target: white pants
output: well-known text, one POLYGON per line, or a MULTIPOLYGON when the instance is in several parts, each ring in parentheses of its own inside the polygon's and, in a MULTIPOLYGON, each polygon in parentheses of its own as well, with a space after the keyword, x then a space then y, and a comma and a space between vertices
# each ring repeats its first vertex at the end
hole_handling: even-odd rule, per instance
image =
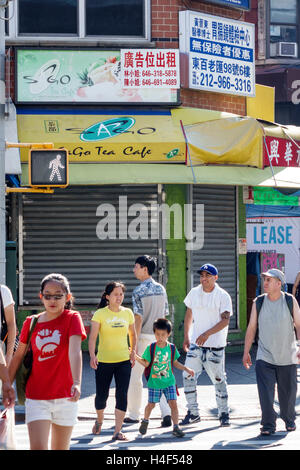
MULTIPOLYGON (((138 420, 140 416, 140 412, 142 401, 143 380, 142 379, 145 368, 136 361, 136 362, 131 372, 131 376, 130 381, 128 392, 128 404, 127 409, 129 418, 136 420, 138 420)), ((137 347, 138 353, 141 357, 147 347, 147 346, 156 341, 155 336, 148 334, 140 334, 137 347)), ((171 414, 170 408, 163 393, 160 402, 160 406, 161 410, 162 418, 166 416, 171 414)))

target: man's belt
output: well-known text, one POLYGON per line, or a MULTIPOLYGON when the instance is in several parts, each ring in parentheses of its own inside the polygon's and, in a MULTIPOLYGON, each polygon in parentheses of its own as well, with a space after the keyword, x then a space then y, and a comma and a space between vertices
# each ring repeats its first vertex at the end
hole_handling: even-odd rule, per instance
POLYGON ((219 351, 224 349, 224 347, 217 348, 213 347, 206 347, 200 346, 198 347, 206 350, 217 351, 219 351))

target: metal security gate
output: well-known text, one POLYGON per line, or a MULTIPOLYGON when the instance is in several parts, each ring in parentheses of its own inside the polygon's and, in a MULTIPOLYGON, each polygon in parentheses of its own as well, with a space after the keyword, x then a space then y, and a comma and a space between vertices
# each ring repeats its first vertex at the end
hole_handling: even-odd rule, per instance
MULTIPOLYGON (((191 196, 193 204, 193 211, 194 215, 196 204, 204 204, 204 245, 202 249, 190 252, 191 278, 191 283, 193 287, 199 284, 199 275, 197 271, 202 264, 207 263, 213 264, 218 268, 219 274, 218 284, 223 288, 231 295, 233 306, 233 316, 230 322, 230 329, 237 329, 237 251, 236 188, 231 186, 194 185, 191 189, 191 196)), ((193 224, 195 231, 195 220, 193 224)))
POLYGON ((38 295, 40 282, 43 276, 52 272, 58 272, 67 276, 70 282, 76 305, 96 306, 107 282, 114 280, 122 280, 127 286, 124 304, 130 304, 132 290, 138 283, 133 274, 133 267, 136 257, 143 254, 155 256, 158 260, 158 265, 162 267, 162 258, 159 243, 157 219, 150 209, 151 205, 159 203, 158 185, 116 186, 74 186, 61 190, 55 190, 54 195, 29 193, 23 195, 20 211, 20 226, 23 233, 20 254, 20 305, 39 305, 38 295), (105 231, 110 231, 106 239, 100 239, 105 231), (140 230, 142 239, 136 239, 140 230))

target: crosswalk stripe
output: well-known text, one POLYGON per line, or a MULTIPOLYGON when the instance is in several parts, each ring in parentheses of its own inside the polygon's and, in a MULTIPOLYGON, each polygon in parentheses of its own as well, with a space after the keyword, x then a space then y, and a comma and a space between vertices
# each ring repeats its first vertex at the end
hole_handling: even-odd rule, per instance
MULTIPOLYGON (((186 451, 217 449, 215 450, 246 449, 253 450, 257 449, 276 450, 299 450, 299 431, 288 433, 284 431, 278 431, 268 438, 258 437, 259 427, 256 422, 254 427, 253 422, 240 424, 236 422, 226 429, 215 426, 214 422, 205 422, 185 428, 186 436, 182 438, 177 438, 172 435, 172 428, 164 429, 156 426, 157 422, 150 426, 146 436, 140 436, 137 426, 124 426, 123 431, 130 440, 126 442, 112 440, 115 422, 111 421, 104 426, 99 436, 93 435, 91 431, 94 421, 87 421, 79 421, 74 427, 71 439, 70 450, 77 450, 135 450, 147 450, 151 451, 167 449, 186 451)), ((29 449, 29 438, 26 424, 16 423, 15 430, 17 449, 24 450, 29 449)))

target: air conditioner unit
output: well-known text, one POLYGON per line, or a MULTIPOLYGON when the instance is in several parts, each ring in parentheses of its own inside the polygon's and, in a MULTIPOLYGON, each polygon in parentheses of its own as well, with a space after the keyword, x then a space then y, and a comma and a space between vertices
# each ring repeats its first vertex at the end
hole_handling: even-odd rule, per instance
POLYGON ((298 55, 298 47, 297 43, 291 42, 280 42, 276 43, 276 56, 287 57, 295 57, 295 59, 298 55))

